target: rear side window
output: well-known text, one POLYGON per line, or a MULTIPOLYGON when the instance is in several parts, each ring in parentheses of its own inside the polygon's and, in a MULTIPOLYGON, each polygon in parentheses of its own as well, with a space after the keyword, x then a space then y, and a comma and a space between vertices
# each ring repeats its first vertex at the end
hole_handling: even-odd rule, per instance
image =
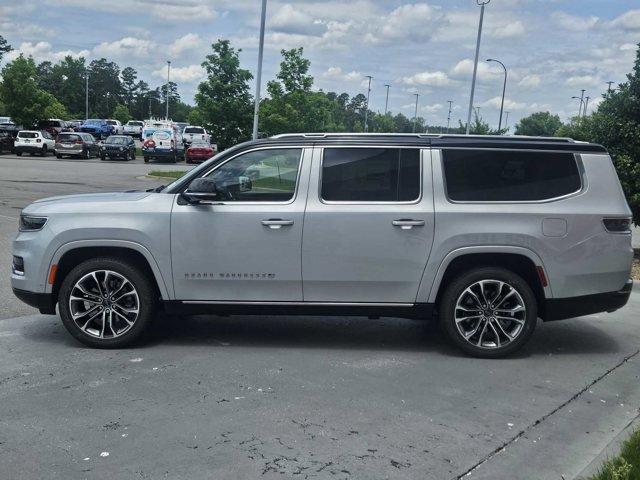
POLYGON ((65 134, 63 133, 58 135, 58 139, 57 137, 58 142, 74 142, 82 139, 81 138, 80 135, 76 134, 65 134))
POLYGON ((38 138, 38 133, 32 132, 20 132, 18 135, 19 138, 38 138))
POLYGON ((420 195, 420 150, 416 149, 384 148, 325 148, 322 169, 322 182, 321 193, 322 199, 327 201, 396 202, 416 201, 420 195))
POLYGON ((443 150, 443 162, 448 198, 454 201, 538 201, 551 199, 577 192, 582 188, 581 179, 575 158, 572 153, 512 151, 443 150))

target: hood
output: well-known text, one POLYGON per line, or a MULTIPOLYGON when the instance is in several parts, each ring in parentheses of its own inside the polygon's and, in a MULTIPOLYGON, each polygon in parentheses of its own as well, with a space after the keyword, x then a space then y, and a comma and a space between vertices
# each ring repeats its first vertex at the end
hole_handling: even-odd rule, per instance
POLYGON ((151 192, 116 192, 112 193, 106 193, 84 194, 61 196, 51 197, 37 200, 26 207, 22 212, 30 214, 52 212, 50 213, 61 212, 83 211, 95 209, 99 210, 109 206, 117 208, 125 203, 135 202, 140 201, 150 196, 151 192), (100 206, 95 204, 101 204, 100 206))

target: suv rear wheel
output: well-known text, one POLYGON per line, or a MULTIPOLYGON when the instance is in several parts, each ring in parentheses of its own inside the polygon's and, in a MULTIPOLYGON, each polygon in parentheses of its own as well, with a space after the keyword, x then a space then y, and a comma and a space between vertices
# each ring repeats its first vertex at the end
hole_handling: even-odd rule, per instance
POLYGON ((63 281, 59 296, 59 309, 62 322, 71 335, 87 346, 101 348, 117 348, 126 346, 139 339, 155 314, 157 293, 152 283, 140 268, 115 258, 100 258, 83 262, 72 270, 63 281))
POLYGON ((495 358, 505 356, 517 350, 527 342, 535 330, 537 319, 537 303, 533 291, 524 279, 509 270, 496 267, 485 267, 475 269, 456 278, 447 286, 440 302, 440 322, 444 331, 453 343, 463 351, 473 356, 485 358, 495 358))

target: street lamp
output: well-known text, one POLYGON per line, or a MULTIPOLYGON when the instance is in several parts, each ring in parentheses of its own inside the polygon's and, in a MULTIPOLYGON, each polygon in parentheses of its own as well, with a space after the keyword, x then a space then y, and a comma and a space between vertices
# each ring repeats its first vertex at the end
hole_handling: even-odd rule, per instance
POLYGON ((587 96, 585 100, 585 104, 583 114, 583 118, 586 117, 587 111, 588 106, 590 98, 592 97, 588 96, 587 96))
POLYGON ((169 93, 170 73, 170 69, 171 61, 167 59, 167 76, 166 97, 166 114, 165 119, 168 120, 169 118, 169 93))
POLYGON ((367 97, 365 109, 364 130, 365 133, 368 132, 368 115, 369 103, 371 87, 371 81, 373 77, 367 74, 366 78, 368 78, 368 84, 367 97))
POLYGON ((510 113, 511 112, 507 111, 505 113, 505 129, 508 129, 508 118, 510 113))
POLYGON ((469 135, 470 131, 470 125, 474 99, 475 88, 480 46, 482 29, 485 5, 489 3, 492 0, 476 0, 476 2, 481 8, 478 31, 474 64, 472 81, 469 105, 467 122, 466 129, 466 134, 469 135))
POLYGON ((449 105, 447 123, 447 133, 451 132, 450 131, 450 124, 452 109, 452 105, 453 101, 449 100, 447 101, 449 105))
POLYGON ((578 96, 573 96, 570 98, 574 99, 578 99, 580 102, 578 117, 579 119, 582 115, 583 102, 583 98, 578 96))
POLYGON ((385 115, 387 114, 388 108, 389 93, 390 85, 388 84, 383 85, 386 87, 386 91, 385 110, 385 115))
POLYGON ((256 79, 256 91, 254 103, 254 111, 253 130, 252 137, 255 141, 258 137, 259 109, 262 70, 264 47, 265 26, 266 16, 267 0, 262 0, 259 47, 258 58, 258 63, 256 79))
POLYGON ((607 81, 609 82, 606 82, 608 86, 607 94, 608 93, 612 92, 611 85, 616 82, 611 81, 607 81))
POLYGON ((487 62, 494 62, 498 63, 503 67, 504 71, 504 79, 502 96, 500 112, 498 132, 499 133, 501 129, 502 124, 502 120, 504 105, 506 88, 507 78, 507 71, 506 67, 501 61, 494 59, 489 58, 491 59, 487 59, 487 62))
POLYGON ((89 73, 87 69, 85 72, 85 120, 87 120, 89 115, 88 116, 89 110, 89 73))
POLYGON ((417 94, 414 94, 416 98, 415 105, 415 109, 413 127, 413 133, 417 132, 416 131, 417 120, 418 106, 418 102, 420 94, 419 93, 415 93, 417 94))

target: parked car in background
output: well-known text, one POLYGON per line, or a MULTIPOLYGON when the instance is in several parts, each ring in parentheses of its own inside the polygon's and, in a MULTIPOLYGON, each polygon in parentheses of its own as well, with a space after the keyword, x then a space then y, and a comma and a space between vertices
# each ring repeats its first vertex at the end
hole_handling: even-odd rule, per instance
POLYGON ((185 156, 185 160, 187 164, 201 163, 207 160, 215 155, 216 151, 210 143, 206 141, 201 139, 197 139, 192 142, 190 146, 186 149, 185 156))
POLYGON ((94 156, 97 156, 99 152, 99 146, 94 137, 90 133, 76 132, 63 132, 56 138, 55 149, 56 157, 60 160, 63 156, 78 157, 88 159, 94 156))
POLYGON ((134 120, 129 120, 124 126, 124 134, 129 135, 133 137, 142 138, 142 132, 144 124, 142 121, 134 120))
POLYGON ((59 119, 49 119, 38 122, 37 126, 37 130, 46 131, 55 138, 57 135, 65 131, 71 131, 71 127, 67 123, 66 121, 59 119))
POLYGON ((27 130, 23 130, 18 133, 14 143, 14 150, 16 155, 20 156, 24 153, 28 153, 31 155, 38 154, 41 156, 45 156, 50 152, 55 152, 55 141, 52 135, 47 131, 27 130))
POLYGON ((136 149, 134 140, 130 136, 120 135, 112 135, 105 140, 100 147, 100 156, 101 160, 105 160, 107 158, 112 159, 135 160, 135 151, 136 149))
POLYGON ((88 119, 83 122, 79 131, 92 134, 96 139, 100 140, 105 138, 110 135, 112 130, 112 126, 108 124, 106 120, 102 119, 88 119))
POLYGON ((0 124, 9 123, 13 123, 11 119, 11 117, 5 116, 0 116, 0 124))
POLYGON ((107 124, 109 124, 112 128, 111 134, 116 135, 120 135, 124 134, 124 130, 123 126, 120 121, 113 119, 107 119, 107 124))
POLYGON ((146 122, 143 129, 142 140, 143 140, 142 153, 146 164, 153 159, 166 159, 174 163, 180 160, 184 160, 185 154, 185 148, 182 140, 182 136, 174 123, 170 121, 158 120, 151 120, 146 122))
POLYGON ((15 139, 11 132, 0 130, 0 153, 7 152, 14 152, 14 143, 15 139))
POLYGON ((210 136, 203 127, 199 126, 188 126, 183 129, 182 135, 185 146, 189 146, 194 140, 202 140, 210 143, 210 136))
POLYGON ((76 132, 80 131, 80 127, 81 127, 83 122, 84 121, 75 119, 76 120, 70 120, 67 122, 72 130, 75 132, 76 132))
POLYGON ((185 127, 186 127, 190 124, 186 122, 174 122, 174 124, 178 131, 182 133, 185 127))

